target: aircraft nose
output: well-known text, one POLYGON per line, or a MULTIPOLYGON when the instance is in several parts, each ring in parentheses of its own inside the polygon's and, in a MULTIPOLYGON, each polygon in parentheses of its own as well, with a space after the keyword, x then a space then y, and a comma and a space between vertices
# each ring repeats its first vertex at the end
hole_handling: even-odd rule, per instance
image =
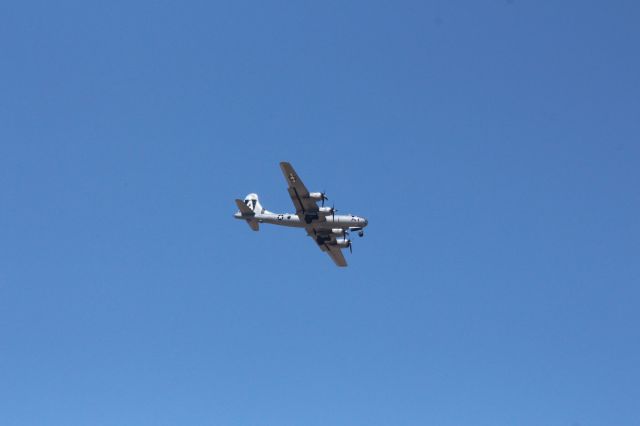
POLYGON ((364 226, 367 226, 368 225, 368 221, 365 217, 364 222, 364 226))

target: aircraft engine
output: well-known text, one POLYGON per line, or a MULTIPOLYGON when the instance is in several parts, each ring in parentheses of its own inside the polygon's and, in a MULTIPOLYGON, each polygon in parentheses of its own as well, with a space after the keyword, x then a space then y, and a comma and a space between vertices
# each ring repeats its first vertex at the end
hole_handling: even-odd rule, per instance
POLYGON ((342 235, 346 232, 343 229, 339 228, 335 228, 331 230, 331 233, 337 235, 342 235))
POLYGON ((325 199, 326 200, 328 200, 328 197, 327 197, 325 192, 313 192, 309 193, 309 198, 316 201, 320 201, 322 202, 322 206, 324 206, 325 199))
POLYGON ((333 215, 337 210, 332 207, 320 207, 319 210, 319 214, 325 216, 333 215))
POLYGON ((344 238, 339 238, 341 239, 336 239, 336 243, 339 247, 344 248, 349 247, 351 243, 352 242, 348 239, 344 238))

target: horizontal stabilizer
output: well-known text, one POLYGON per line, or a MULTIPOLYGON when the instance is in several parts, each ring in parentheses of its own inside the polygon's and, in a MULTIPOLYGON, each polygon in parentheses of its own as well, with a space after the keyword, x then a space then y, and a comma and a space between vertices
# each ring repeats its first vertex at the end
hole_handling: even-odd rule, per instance
POLYGON ((235 200, 238 208, 243 216, 252 216, 252 218, 255 214, 242 200, 238 199, 235 200))
POLYGON ((253 231, 259 231, 259 222, 255 219, 247 219, 247 222, 253 231))
POLYGON ((251 229, 255 231, 259 231, 259 222, 255 219, 255 215, 254 211, 241 200, 237 198, 235 201, 237 206, 241 213, 243 218, 245 218, 247 222, 251 229))

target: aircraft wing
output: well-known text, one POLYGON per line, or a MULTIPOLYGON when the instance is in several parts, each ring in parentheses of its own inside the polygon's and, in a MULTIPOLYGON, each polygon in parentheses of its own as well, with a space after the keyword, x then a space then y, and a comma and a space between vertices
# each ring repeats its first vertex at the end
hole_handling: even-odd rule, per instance
POLYGON ((319 235, 312 224, 308 226, 307 225, 306 230, 309 237, 313 238, 316 243, 321 250, 329 255, 336 265, 342 267, 346 267, 347 263, 340 247, 336 243, 335 237, 330 235, 325 236, 319 235))
POLYGON ((347 263, 341 248, 334 244, 324 244, 327 248, 327 252, 336 265, 342 267, 346 267, 347 263))
POLYGON ((288 185, 288 191, 293 203, 299 218, 307 223, 306 229, 309 236, 313 238, 320 249, 328 254, 338 267, 346 267, 347 263, 341 249, 336 243, 334 238, 330 236, 324 238, 317 234, 317 224, 326 220, 326 218, 319 215, 319 209, 316 200, 310 198, 310 193, 290 163, 281 161, 280 166, 288 185))
POLYGON ((312 217, 314 222, 324 221, 324 218, 318 217, 319 210, 316 201, 310 198, 309 197, 309 192, 304 184, 290 163, 281 161, 280 166, 283 172, 285 178, 288 184, 288 192, 296 209, 296 213, 301 220, 305 220, 310 223, 307 218, 312 217))

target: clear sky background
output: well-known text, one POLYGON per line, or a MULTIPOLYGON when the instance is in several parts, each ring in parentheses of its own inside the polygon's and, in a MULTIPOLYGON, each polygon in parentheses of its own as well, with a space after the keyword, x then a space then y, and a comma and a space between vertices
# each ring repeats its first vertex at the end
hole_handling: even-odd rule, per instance
POLYGON ((0 12, 0 424, 12 425, 640 425, 640 4, 636 1, 438 1, 211 2, 49 1, 3 2, 0 12), (233 217, 235 199, 257 191, 265 208, 279 212, 292 210, 278 161, 291 161, 311 190, 326 190, 335 207, 370 219, 365 238, 356 238, 348 269, 338 269, 301 230, 263 226, 258 234, 233 217))

